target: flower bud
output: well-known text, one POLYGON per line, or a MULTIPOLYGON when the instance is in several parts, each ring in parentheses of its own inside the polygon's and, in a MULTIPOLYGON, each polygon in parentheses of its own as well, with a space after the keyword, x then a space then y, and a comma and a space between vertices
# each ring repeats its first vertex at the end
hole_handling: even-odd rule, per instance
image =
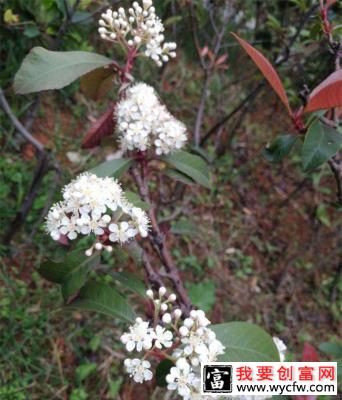
POLYGON ((184 326, 185 326, 190 329, 193 325, 194 323, 194 321, 190 318, 186 318, 184 321, 184 326))
POLYGON ((179 319, 182 315, 182 313, 181 309, 176 309, 175 308, 174 313, 175 318, 179 319))
POLYGON ((166 310, 167 312, 168 308, 167 304, 163 303, 163 305, 162 303, 160 309, 161 307, 161 311, 165 312, 166 310))
POLYGON ((174 293, 170 294, 170 296, 168 297, 168 301, 173 302, 175 302, 177 298, 175 294, 174 293))
POLYGON ((92 249, 89 249, 85 251, 85 255, 88 257, 90 257, 92 255, 93 251, 92 249))
POLYGON ((166 313, 165 313, 162 318, 162 321, 166 324, 170 324, 172 320, 171 315, 172 314, 166 313))
POLYGON ((99 251, 102 250, 103 246, 101 243, 96 243, 95 245, 95 249, 99 251))
POLYGON ((146 291, 146 295, 151 299, 155 298, 154 297, 154 294, 152 290, 150 289, 146 291))
POLYGON ((161 296, 161 297, 165 295, 166 291, 166 288, 162 286, 162 287, 159 288, 159 296, 161 296))
POLYGON ((180 335, 183 336, 187 336, 189 332, 188 328, 185 326, 181 326, 179 330, 180 335))

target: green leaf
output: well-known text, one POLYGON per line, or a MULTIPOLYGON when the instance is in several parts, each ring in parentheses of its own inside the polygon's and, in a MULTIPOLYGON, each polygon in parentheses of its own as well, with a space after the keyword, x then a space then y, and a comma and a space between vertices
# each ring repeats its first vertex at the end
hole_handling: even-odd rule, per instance
POLYGON ((122 379, 121 377, 117 379, 113 381, 114 380, 109 380, 108 384, 109 388, 109 392, 108 393, 109 399, 117 399, 118 395, 120 391, 121 385, 122 387, 123 377, 122 379))
POLYGON ((220 356, 218 361, 231 362, 246 362, 279 361, 279 354, 276 346, 273 341, 272 337, 261 328, 254 324, 243 322, 231 322, 211 326, 211 329, 216 333, 217 337, 222 343, 226 347, 225 354, 220 356))
POLYGON ((111 177, 120 178, 129 168, 133 161, 132 159, 128 158, 123 158, 121 159, 116 159, 108 161, 105 162, 97 166, 89 171, 89 172, 93 173, 99 177, 111 177))
POLYGON ((91 352, 96 352, 99 348, 101 344, 101 337, 96 335, 94 336, 93 336, 89 344, 89 348, 93 351, 91 352))
POLYGON ((292 149, 298 138, 298 137, 289 134, 287 135, 281 135, 276 138, 273 142, 262 151, 262 154, 266 160, 272 163, 276 163, 280 162, 289 154, 292 149))
POLYGON ((323 342, 323 343, 320 344, 319 349, 323 352, 327 354, 331 355, 336 358, 341 359, 342 359, 342 343, 323 342))
POLYGON ((103 97, 112 89, 113 85, 113 79, 116 73, 113 69, 103 67, 94 70, 81 77, 80 86, 83 93, 90 98, 96 100, 103 97))
POLYGON ((310 126, 306 135, 302 151, 302 157, 303 167, 305 171, 313 170, 332 158, 342 146, 342 135, 336 130, 323 124, 319 121, 316 121, 310 126))
POLYGON ((331 226, 331 223, 328 211, 326 206, 324 206, 326 205, 322 203, 317 207, 316 214, 316 215, 320 222, 325 225, 329 227, 331 226))
POLYGON ((99 256, 91 257, 87 257, 84 255, 84 251, 76 251, 70 253, 64 258, 56 262, 56 261, 49 260, 43 263, 38 271, 44 278, 52 282, 60 284, 62 288, 62 294, 65 301, 67 301, 69 297, 76 293, 85 283, 89 270, 99 263, 100 258, 99 256))
POLYGON ((151 208, 150 204, 147 203, 142 200, 141 199, 139 195, 135 193, 130 191, 126 191, 125 194, 127 201, 135 206, 140 208, 146 211, 150 209, 151 208))
POLYGON ((178 151, 170 155, 162 157, 161 159, 178 170, 192 179, 196 182, 210 189, 211 189, 211 186, 209 170, 207 163, 200 157, 189 153, 184 151, 178 151))
POLYGON ((97 364, 95 363, 88 363, 86 364, 80 365, 80 366, 76 368, 76 376, 78 381, 81 382, 87 378, 90 375, 95 372, 97 368, 97 364))
POLYGON ((165 175, 177 181, 181 182, 185 184, 190 185, 196 184, 196 182, 192 179, 186 175, 176 170, 169 168, 168 168, 163 171, 165 175))
POLYGON ((181 219, 181 220, 177 222, 172 224, 171 231, 173 233, 177 235, 181 235, 194 236, 200 235, 200 233, 197 226, 190 221, 185 219, 181 219))
POLYGON ((193 145, 191 145, 190 148, 191 152, 198 155, 203 158, 206 162, 211 163, 212 161, 212 159, 206 150, 205 150, 201 147, 193 145))
POLYGON ((170 370, 174 365, 172 361, 168 359, 163 359, 158 365, 156 369, 156 380, 157 386, 162 387, 167 387, 166 376, 169 374, 170 370))
POLYGON ((206 312, 210 311, 215 303, 215 285, 213 281, 206 280, 200 283, 189 283, 187 286, 188 290, 188 294, 193 304, 200 309, 206 312))
POLYGON ((104 283, 92 282, 88 282, 80 291, 76 299, 66 307, 69 308, 100 312, 112 317, 116 317, 125 321, 133 322, 135 315, 132 309, 123 297, 112 287, 104 283))
POLYGON ((23 34, 29 38, 34 38, 40 35, 40 32, 38 26, 34 24, 29 24, 24 30, 23 34))
POLYGON ((133 275, 129 273, 125 272, 116 272, 112 274, 113 278, 118 281, 124 286, 133 292, 134 292, 142 296, 142 297, 146 297, 146 288, 144 283, 133 275))
POLYGON ((95 69, 112 63, 113 61, 99 54, 81 51, 76 51, 56 52, 47 50, 41 47, 34 47, 25 58, 21 66, 14 79, 14 89, 17 94, 26 94, 46 90, 63 88, 83 75, 95 69))
POLYGON ((124 246, 127 251, 131 257, 134 261, 137 266, 143 265, 142 264, 144 251, 143 250, 136 241, 133 240, 133 241, 126 243, 124 246))
POLYGON ((84 251, 77 250, 72 252, 56 260, 48 260, 42 263, 39 268, 38 271, 45 279, 51 282, 62 284, 70 273, 77 268, 81 268, 83 264, 93 260, 85 256, 84 251))
POLYGON ((78 290, 85 284, 90 268, 90 264, 88 263, 86 264, 80 264, 80 267, 77 268, 69 273, 66 277, 64 281, 61 286, 62 296, 66 302, 69 298, 69 297, 77 293, 78 290))
POLYGON ((84 11, 76 11, 72 16, 72 20, 71 20, 73 24, 76 24, 81 23, 79 24, 91 23, 92 21, 92 14, 88 12, 84 11))

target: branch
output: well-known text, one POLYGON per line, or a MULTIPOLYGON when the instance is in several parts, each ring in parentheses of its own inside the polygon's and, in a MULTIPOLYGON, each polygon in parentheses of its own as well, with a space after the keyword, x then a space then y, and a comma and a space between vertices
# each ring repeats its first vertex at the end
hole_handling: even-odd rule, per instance
MULTIPOLYGON (((342 54, 342 40, 336 41, 334 39, 330 22, 328 18, 328 11, 329 5, 325 6, 323 0, 320 0, 320 7, 323 25, 323 33, 325 34, 328 45, 335 57, 335 71, 340 70, 340 61, 342 54)), ((332 159, 328 161, 330 168, 335 178, 337 189, 337 198, 340 205, 342 205, 342 162, 340 154, 338 152, 332 159)), ((329 126, 331 122, 337 127, 339 123, 339 117, 334 108, 332 117, 330 123, 327 121, 324 122, 329 126)))
MULTIPOLYGON (((233 116, 243 108, 245 104, 252 100, 258 94, 262 87, 263 87, 264 83, 261 83, 246 96, 244 100, 241 101, 236 108, 227 115, 220 120, 215 126, 211 128, 201 141, 201 146, 203 146, 210 137, 218 130, 230 120, 233 116)), ((293 46, 298 38, 306 23, 312 14, 317 8, 319 4, 314 4, 307 12, 302 18, 297 28, 295 33, 290 40, 283 51, 280 52, 278 57, 276 57, 275 65, 279 66, 288 60, 290 55, 290 51, 293 46)))
MULTIPOLYGON (((214 72, 216 60, 221 48, 222 41, 227 25, 227 21, 229 17, 229 13, 225 13, 223 18, 222 25, 221 29, 219 30, 216 25, 214 18, 211 11, 209 13, 211 22, 215 33, 215 42, 214 46, 213 55, 210 64, 206 66, 203 59, 201 55, 197 37, 197 31, 193 31, 194 36, 194 40, 196 40, 196 46, 198 54, 200 59, 201 65, 204 70, 205 75, 205 79, 203 85, 202 92, 200 100, 196 117, 194 132, 194 141, 196 146, 199 146, 201 142, 201 128, 203 120, 206 100, 208 96, 208 91, 211 78, 214 72)), ((192 4, 191 2, 191 13, 193 13, 192 4)))
POLYGON ((36 139, 32 136, 28 130, 24 127, 14 114, 11 109, 1 88, 0 86, 0 104, 2 108, 7 115, 18 132, 19 133, 30 143, 36 148, 39 153, 44 153, 45 149, 43 145, 36 139))
POLYGON ((337 197, 338 201, 342 206, 342 164, 340 156, 337 153, 332 159, 328 161, 328 163, 333 174, 335 178, 337 189, 337 197))
POLYGON ((257 95, 264 84, 262 83, 261 83, 254 88, 234 109, 227 115, 221 119, 218 123, 210 129, 206 135, 202 138, 201 142, 201 146, 203 146, 212 135, 219 129, 224 125, 237 113, 251 100, 253 99, 253 97, 257 95))
POLYGON ((174 262, 165 240, 165 236, 161 231, 158 223, 154 205, 153 204, 150 197, 147 183, 144 177, 144 170, 141 174, 135 166, 132 170, 132 175, 138 187, 142 200, 152 205, 151 206, 148 212, 151 223, 152 231, 149 237, 152 246, 156 251, 166 269, 168 276, 179 296, 183 308, 185 312, 189 312, 191 308, 191 304, 183 284, 177 267, 174 262))

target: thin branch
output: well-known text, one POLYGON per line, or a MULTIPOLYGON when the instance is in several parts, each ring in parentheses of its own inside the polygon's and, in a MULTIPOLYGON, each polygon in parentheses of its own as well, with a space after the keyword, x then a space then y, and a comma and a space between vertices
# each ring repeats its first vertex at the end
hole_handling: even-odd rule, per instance
POLYGON ((227 115, 224 117, 212 127, 202 139, 201 142, 201 146, 203 146, 212 135, 224 125, 236 114, 250 101, 257 95, 263 86, 265 84, 261 83, 255 87, 234 109, 227 115))
MULTIPOLYGON (((194 141, 196 146, 199 146, 201 141, 201 129, 204 116, 205 106, 209 91, 209 84, 215 69, 215 65, 217 57, 220 51, 223 37, 226 30, 229 14, 225 13, 223 18, 222 25, 221 29, 219 30, 214 19, 211 9, 209 13, 210 17, 211 23, 215 33, 215 42, 213 51, 213 55, 211 61, 209 65, 205 65, 203 58, 201 55, 197 37, 197 31, 193 32, 194 36, 194 40, 196 40, 196 46, 201 63, 202 68, 204 71, 205 77, 195 122, 194 133, 194 141)), ((192 3, 190 5, 191 10, 191 14, 193 14, 192 3)))
MULTIPOLYGON (((262 88, 265 83, 261 83, 248 94, 231 112, 220 120, 215 126, 210 129, 206 135, 202 138, 201 143, 202 147, 211 136, 231 119, 237 113, 250 101, 252 101, 262 88)), ((297 28, 295 33, 289 41, 284 50, 279 53, 278 57, 276 57, 275 66, 279 66, 288 60, 290 56, 291 49, 297 40, 305 25, 314 11, 317 9, 318 5, 314 4, 304 15, 301 20, 297 28)))
POLYGON ((30 189, 28 193, 27 193, 19 211, 18 211, 14 220, 9 226, 7 230, 4 235, 3 240, 4 245, 9 245, 15 233, 17 232, 24 222, 33 205, 33 203, 37 195, 43 180, 49 169, 49 165, 50 161, 49 157, 49 153, 44 151, 39 154, 39 158, 38 163, 30 189))
POLYGON ((53 167, 54 172, 54 176, 52 180, 52 182, 49 187, 49 191, 45 205, 42 211, 41 212, 40 216, 36 222, 28 238, 27 242, 29 242, 33 239, 37 232, 41 224, 43 223, 44 219, 48 212, 53 202, 54 196, 57 188, 59 187, 61 179, 61 171, 60 167, 58 163, 56 163, 53 167))
POLYGON ((177 267, 174 262, 170 252, 165 241, 165 236, 161 231, 157 219, 155 208, 150 198, 147 182, 144 178, 144 174, 139 172, 135 166, 132 170, 132 175, 137 185, 141 196, 144 201, 152 205, 148 212, 150 218, 152 230, 151 234, 149 236, 152 246, 157 252, 168 274, 168 276, 178 294, 184 310, 186 312, 190 312, 191 304, 183 284, 177 267))
POLYGON ((45 152, 44 146, 36 139, 30 134, 30 133, 22 124, 17 118, 12 111, 7 101, 2 89, 0 88, 0 104, 2 108, 7 115, 18 132, 41 153, 45 152))

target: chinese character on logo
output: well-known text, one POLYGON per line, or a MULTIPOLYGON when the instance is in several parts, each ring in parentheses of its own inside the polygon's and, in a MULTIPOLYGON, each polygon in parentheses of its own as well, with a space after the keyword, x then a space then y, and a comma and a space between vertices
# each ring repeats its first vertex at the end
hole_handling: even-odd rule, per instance
POLYGON ((247 366, 244 366, 236 368, 236 375, 238 380, 241 381, 252 381, 252 368, 247 366))
POLYGON ((232 389, 232 366, 228 365, 219 365, 213 366, 208 365, 204 366, 203 375, 204 382, 203 383, 203 393, 231 393, 232 389))
POLYGON ((300 367, 298 368, 299 372, 299 380, 302 381, 312 381, 313 379, 313 372, 314 368, 313 367, 303 366, 305 367, 300 367))
POLYGON ((279 380, 281 381, 285 381, 287 380, 291 381, 293 378, 293 368, 292 366, 290 367, 281 366, 277 371, 279 380))
POLYGON ((273 379, 273 367, 271 366, 258 366, 257 369, 258 369, 257 376, 257 380, 260 381, 264 380, 268 380, 272 381, 273 379))
POLYGON ((324 379, 333 381, 334 379, 335 381, 335 370, 333 366, 320 366, 319 369, 319 380, 324 380, 324 379))

